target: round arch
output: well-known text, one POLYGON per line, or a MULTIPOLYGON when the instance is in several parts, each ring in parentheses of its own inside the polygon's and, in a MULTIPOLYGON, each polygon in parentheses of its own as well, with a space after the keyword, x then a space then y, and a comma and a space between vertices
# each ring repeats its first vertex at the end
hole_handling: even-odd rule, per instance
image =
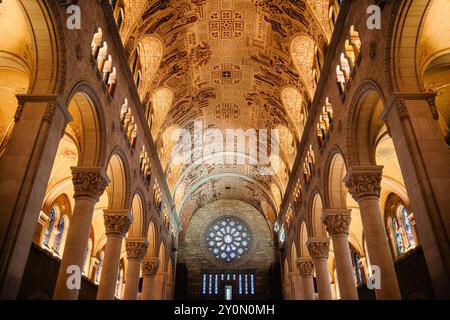
POLYGON ((133 197, 132 201, 131 210, 132 215, 133 219, 131 226, 128 232, 128 237, 142 237, 144 234, 144 226, 145 218, 146 214, 145 213, 144 198, 141 191, 139 189, 133 197))
POLYGON ((72 90, 67 100, 68 111, 72 117, 72 121, 67 126, 74 129, 70 132, 74 135, 78 143, 79 153, 79 157, 78 166, 104 166, 105 162, 106 148, 106 138, 104 132, 106 132, 104 116, 99 98, 95 91, 89 83, 85 82, 79 82, 72 90))
POLYGON ((318 191, 315 191, 311 202, 310 211, 311 214, 310 219, 310 223, 311 233, 312 237, 327 237, 325 226, 322 221, 323 207, 322 197, 318 191))
POLYGON ((347 190, 345 186, 344 179, 347 172, 347 169, 344 157, 338 148, 336 146, 330 154, 326 162, 327 164, 325 167, 327 171, 325 173, 325 190, 327 190, 326 195, 324 199, 325 204, 327 208, 347 208, 346 200, 347 190))
POLYGON ((375 165, 375 147, 377 138, 381 129, 385 125, 381 118, 385 103, 385 99, 379 86, 373 80, 365 80, 360 85, 355 94, 351 103, 348 119, 347 128, 347 148, 349 156, 348 160, 349 166, 356 165, 375 165))
POLYGON ((127 159, 124 153, 120 148, 116 148, 112 153, 109 159, 107 169, 107 174, 110 179, 111 183, 107 186, 106 190, 108 195, 108 199, 109 209, 119 209, 130 208, 131 203, 130 180, 129 168, 127 159))

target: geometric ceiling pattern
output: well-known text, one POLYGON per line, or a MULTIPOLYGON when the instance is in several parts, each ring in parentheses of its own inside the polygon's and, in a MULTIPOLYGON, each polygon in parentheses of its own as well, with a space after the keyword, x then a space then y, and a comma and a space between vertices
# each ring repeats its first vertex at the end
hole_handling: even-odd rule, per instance
MULTIPOLYGON (((158 70, 144 67, 143 71, 151 80, 144 86, 146 91, 140 95, 150 100, 153 92, 159 88, 169 88, 173 93, 173 101, 164 116, 154 137, 157 146, 168 160, 166 169, 171 172, 171 184, 178 212, 186 223, 197 208, 217 199, 238 199, 253 205, 273 223, 284 193, 299 139, 298 115, 295 110, 284 105, 282 97, 283 89, 288 86, 297 89, 306 101, 311 99, 313 87, 310 65, 315 45, 323 55, 331 34, 331 28, 328 17, 329 0, 172 0, 134 1, 129 0, 125 2, 126 16, 124 42, 129 53, 143 41, 150 36, 160 39, 164 49, 158 70), (194 127, 200 123, 204 131, 208 129, 225 134, 226 130, 267 130, 268 137, 261 147, 267 147, 269 162, 278 164, 262 172, 261 161, 253 162, 249 160, 253 155, 250 148, 234 149, 234 162, 212 163, 205 160, 218 155, 218 150, 205 148, 198 159, 186 158, 184 162, 175 164, 170 156, 182 140, 186 147, 188 143, 199 147, 194 138, 194 127), (173 138, 174 128, 181 129, 191 135, 191 141, 166 137, 169 130, 173 138), (274 129, 278 129, 280 142, 278 153, 271 138, 275 136, 274 129), (293 48, 293 40, 299 36, 298 44, 293 48), (292 58, 294 50, 297 61, 292 58), (247 160, 238 161, 240 157, 247 160)), ((142 65, 153 65, 157 58, 150 53, 142 53, 143 57, 153 57, 151 62, 142 61, 142 65)))

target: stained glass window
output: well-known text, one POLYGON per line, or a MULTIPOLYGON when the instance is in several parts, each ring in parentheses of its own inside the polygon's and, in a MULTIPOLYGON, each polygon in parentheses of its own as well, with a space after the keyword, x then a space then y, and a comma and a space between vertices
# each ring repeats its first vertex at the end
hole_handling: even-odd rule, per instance
POLYGON ((358 254, 354 251, 352 249, 352 260, 355 272, 357 283, 359 285, 361 285, 363 282, 362 275, 359 263, 359 258, 358 254))
POLYGON ((60 253, 60 249, 64 232, 65 230, 65 219, 63 218, 61 218, 58 225, 55 236, 54 245, 53 243, 53 248, 59 255, 60 253))
POLYGON ((405 250, 404 244, 403 241, 402 236, 399 231, 399 227, 397 219, 394 217, 393 217, 391 222, 392 224, 392 229, 394 241, 396 247, 397 255, 398 255, 402 254, 405 250))
POLYGON ((402 206, 401 209, 401 217, 404 228, 408 242, 408 248, 412 248, 416 246, 414 236, 412 229, 411 222, 409 216, 409 214, 406 208, 402 206))
POLYGON ((218 219, 210 228, 207 233, 206 240, 209 250, 214 257, 221 261, 226 262, 236 261, 244 255, 249 249, 251 239, 248 227, 242 222, 236 218, 230 217, 218 219))
POLYGON ((48 249, 49 247, 50 241, 55 222, 56 216, 55 208, 52 208, 49 215, 49 218, 46 230, 45 231, 43 243, 48 249))

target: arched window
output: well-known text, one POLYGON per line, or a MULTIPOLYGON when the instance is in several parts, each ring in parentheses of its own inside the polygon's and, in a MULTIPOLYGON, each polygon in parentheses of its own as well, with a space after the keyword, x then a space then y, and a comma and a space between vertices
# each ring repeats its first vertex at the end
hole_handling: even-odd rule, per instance
POLYGON ((124 9, 123 0, 111 0, 111 4, 116 22, 119 30, 120 31, 123 24, 124 18, 124 9))
POLYGON ((99 284, 99 283, 101 279, 101 272, 103 264, 104 251, 101 251, 99 255, 98 254, 98 259, 96 271, 95 276, 95 283, 99 284))
POLYGON ((400 232, 398 222, 396 217, 392 217, 391 220, 391 225, 393 238, 397 254, 398 255, 402 255, 400 254, 404 253, 405 249, 401 233, 400 232))
POLYGON ((89 272, 91 256, 92 248, 92 239, 89 239, 88 241, 88 245, 85 250, 84 259, 83 273, 85 276, 89 276, 89 272))
POLYGON ((49 249, 50 249, 50 241, 52 234, 56 218, 56 213, 55 208, 52 208, 49 214, 49 218, 47 223, 47 227, 46 227, 43 241, 43 245, 49 249))
POLYGON ((359 285, 363 284, 365 282, 364 271, 362 267, 362 262, 360 257, 357 251, 353 246, 349 244, 353 268, 355 272, 356 284, 359 285))
POLYGON ((386 209, 387 229, 394 255, 397 257, 416 247, 418 242, 414 227, 414 218, 413 214, 409 212, 404 203, 397 195, 391 193, 386 204, 386 209))
POLYGON ((48 218, 47 224, 45 229, 42 241, 42 246, 46 249, 59 256, 62 254, 62 246, 63 240, 67 226, 67 217, 61 215, 57 207, 52 207, 49 213, 48 218))
POLYGON ((338 87, 340 94, 342 95, 345 91, 346 80, 344 74, 341 69, 340 65, 339 64, 336 68, 336 75, 338 87))
POLYGON ((65 225, 66 225, 65 221, 65 217, 62 217, 60 220, 58 225, 55 231, 55 236, 53 248, 56 252, 56 253, 60 254, 61 245, 65 229, 65 225))
POLYGON ((118 274, 116 286, 115 295, 116 298, 121 299, 122 295, 122 290, 124 282, 124 269, 123 260, 120 261, 120 266, 118 274))
POLYGON ((411 223, 407 209, 403 206, 400 206, 399 209, 403 226, 406 237, 408 244, 408 248, 413 248, 417 245, 416 244, 412 227, 411 223))

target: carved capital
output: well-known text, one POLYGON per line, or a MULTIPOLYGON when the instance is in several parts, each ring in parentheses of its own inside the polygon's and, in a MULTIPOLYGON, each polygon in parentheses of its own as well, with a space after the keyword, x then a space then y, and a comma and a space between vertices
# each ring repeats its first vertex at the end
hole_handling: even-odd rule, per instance
POLYGON ((74 187, 74 198, 82 197, 82 196, 94 198, 98 201, 98 198, 102 195, 110 181, 104 169, 98 167, 90 168, 86 168, 72 167, 72 179, 74 187))
POLYGON ((303 277, 312 277, 313 275, 314 270, 314 266, 313 262, 311 258, 303 257, 296 260, 296 265, 299 271, 300 276, 303 277))
POLYGON ((154 276, 156 275, 159 268, 160 264, 159 258, 152 258, 148 259, 145 259, 142 263, 142 272, 143 276, 154 276))
POLYGON ((112 210, 104 209, 104 222, 107 235, 112 234, 117 234, 122 236, 122 237, 126 235, 132 222, 132 217, 128 210, 112 210))
POLYGON ((147 240, 144 238, 127 238, 126 241, 126 250, 128 259, 143 259, 145 256, 149 244, 147 240))
POLYGON ((325 238, 309 238, 306 244, 309 253, 312 258, 328 258, 330 244, 329 239, 325 238))
POLYGON ((342 234, 349 235, 349 229, 351 222, 351 209, 326 209, 322 216, 322 220, 326 227, 328 233, 331 237, 338 234, 342 234))
POLYGON ((372 167, 351 167, 349 171, 344 179, 344 181, 349 191, 353 198, 357 201, 364 197, 369 196, 374 196, 379 198, 381 189, 382 172, 383 166, 374 166, 372 167))

